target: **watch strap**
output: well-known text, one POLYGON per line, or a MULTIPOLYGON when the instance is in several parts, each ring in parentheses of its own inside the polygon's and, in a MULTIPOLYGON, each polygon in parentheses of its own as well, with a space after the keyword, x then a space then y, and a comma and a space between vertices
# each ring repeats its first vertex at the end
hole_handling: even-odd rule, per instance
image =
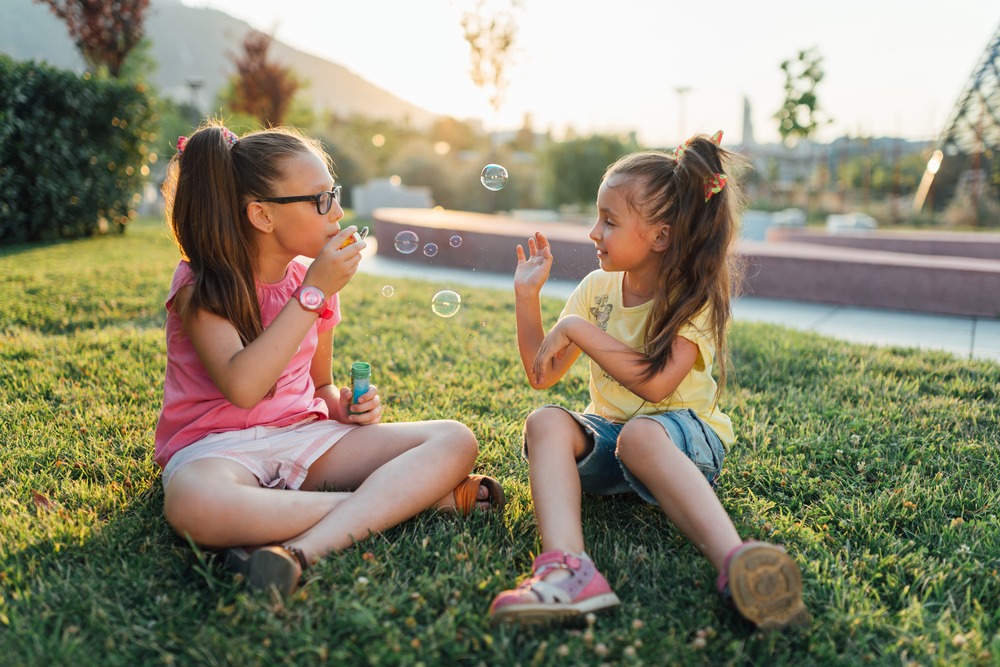
POLYGON ((292 296, 304 310, 317 313, 321 319, 328 320, 332 318, 334 314, 333 310, 329 308, 326 299, 321 290, 314 287, 310 288, 319 293, 323 298, 319 305, 312 307, 305 304, 301 297, 302 292, 306 289, 306 286, 300 285, 293 291, 292 296))

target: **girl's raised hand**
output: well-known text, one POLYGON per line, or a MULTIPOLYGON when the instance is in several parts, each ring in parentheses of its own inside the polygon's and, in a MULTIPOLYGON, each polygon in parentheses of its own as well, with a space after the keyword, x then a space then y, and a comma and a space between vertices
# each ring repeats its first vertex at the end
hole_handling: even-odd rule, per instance
POLYGON ((379 423, 381 416, 381 404, 376 385, 372 385, 365 394, 361 396, 358 403, 352 405, 353 395, 352 389, 344 387, 340 389, 340 400, 343 418, 338 420, 344 423, 363 425, 379 423))
POLYGON ((357 227, 352 225, 345 228, 329 240, 313 261, 303 280, 303 284, 315 286, 322 290, 324 295, 328 297, 340 291, 350 281, 357 269, 361 259, 361 250, 365 248, 366 244, 364 240, 349 245, 345 248, 340 248, 352 233, 357 232, 357 227))
POLYGON ((529 255, 526 259, 522 245, 517 245, 517 252, 518 262, 514 276, 514 286, 515 294, 537 294, 548 277, 551 266, 553 260, 549 243, 542 233, 536 232, 533 238, 528 239, 529 255))

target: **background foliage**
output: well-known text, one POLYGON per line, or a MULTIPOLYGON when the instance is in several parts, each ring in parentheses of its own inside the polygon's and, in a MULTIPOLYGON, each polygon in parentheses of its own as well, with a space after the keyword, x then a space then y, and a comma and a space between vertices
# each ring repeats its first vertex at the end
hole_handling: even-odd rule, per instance
POLYGON ((543 158, 543 187, 547 205, 554 207, 564 204, 592 205, 596 200, 598 189, 605 170, 619 158, 640 149, 633 134, 627 141, 616 135, 603 135, 595 134, 584 138, 572 137, 563 142, 549 144, 543 158))
POLYGON ((33 62, 18 62, 0 55, 0 186, 0 244, 83 236, 114 228, 123 229, 133 215, 148 163, 158 158, 146 145, 155 139, 157 116, 154 99, 147 94, 143 85, 86 74, 80 75, 33 62))

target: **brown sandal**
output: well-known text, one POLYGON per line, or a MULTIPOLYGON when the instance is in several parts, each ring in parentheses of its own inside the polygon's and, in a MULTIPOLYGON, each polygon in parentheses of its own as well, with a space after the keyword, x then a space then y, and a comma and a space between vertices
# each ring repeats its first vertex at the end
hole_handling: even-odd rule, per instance
POLYGON ((275 588, 282 596, 287 598, 295 592, 299 578, 308 567, 308 561, 298 547, 270 545, 256 548, 234 548, 226 549, 225 556, 228 567, 246 577, 250 588, 255 590, 275 588))
POLYGON ((456 511, 463 516, 469 515, 476 508, 478 500, 477 496, 478 488, 482 485, 488 489, 489 493, 488 499, 492 512, 502 513, 505 506, 505 495, 502 487, 498 481, 485 475, 470 475, 453 490, 456 502, 456 511))

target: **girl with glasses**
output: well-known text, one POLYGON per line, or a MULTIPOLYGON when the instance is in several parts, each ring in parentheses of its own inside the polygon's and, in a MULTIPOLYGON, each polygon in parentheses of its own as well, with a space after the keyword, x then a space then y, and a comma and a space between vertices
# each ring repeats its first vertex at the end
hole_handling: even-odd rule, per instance
POLYGON ((170 228, 182 255, 167 298, 167 360, 163 406, 155 434, 155 460, 163 470, 165 517, 173 528, 203 547, 225 549, 227 561, 256 588, 274 587, 284 596, 292 593, 303 570, 322 558, 432 508, 462 512, 502 510, 505 494, 495 479, 470 474, 478 454, 478 441, 465 425, 450 420, 380 425, 382 407, 374 385, 354 403, 351 388, 335 388, 332 377, 332 331, 342 317, 338 295, 357 270, 364 241, 344 246, 356 227, 341 228, 340 187, 333 184, 330 158, 317 143, 286 130, 263 130, 240 137, 214 122, 180 141, 164 186, 170 228), (309 267, 294 260, 300 255, 315 259, 309 267), (338 492, 314 493, 328 487, 338 492))

